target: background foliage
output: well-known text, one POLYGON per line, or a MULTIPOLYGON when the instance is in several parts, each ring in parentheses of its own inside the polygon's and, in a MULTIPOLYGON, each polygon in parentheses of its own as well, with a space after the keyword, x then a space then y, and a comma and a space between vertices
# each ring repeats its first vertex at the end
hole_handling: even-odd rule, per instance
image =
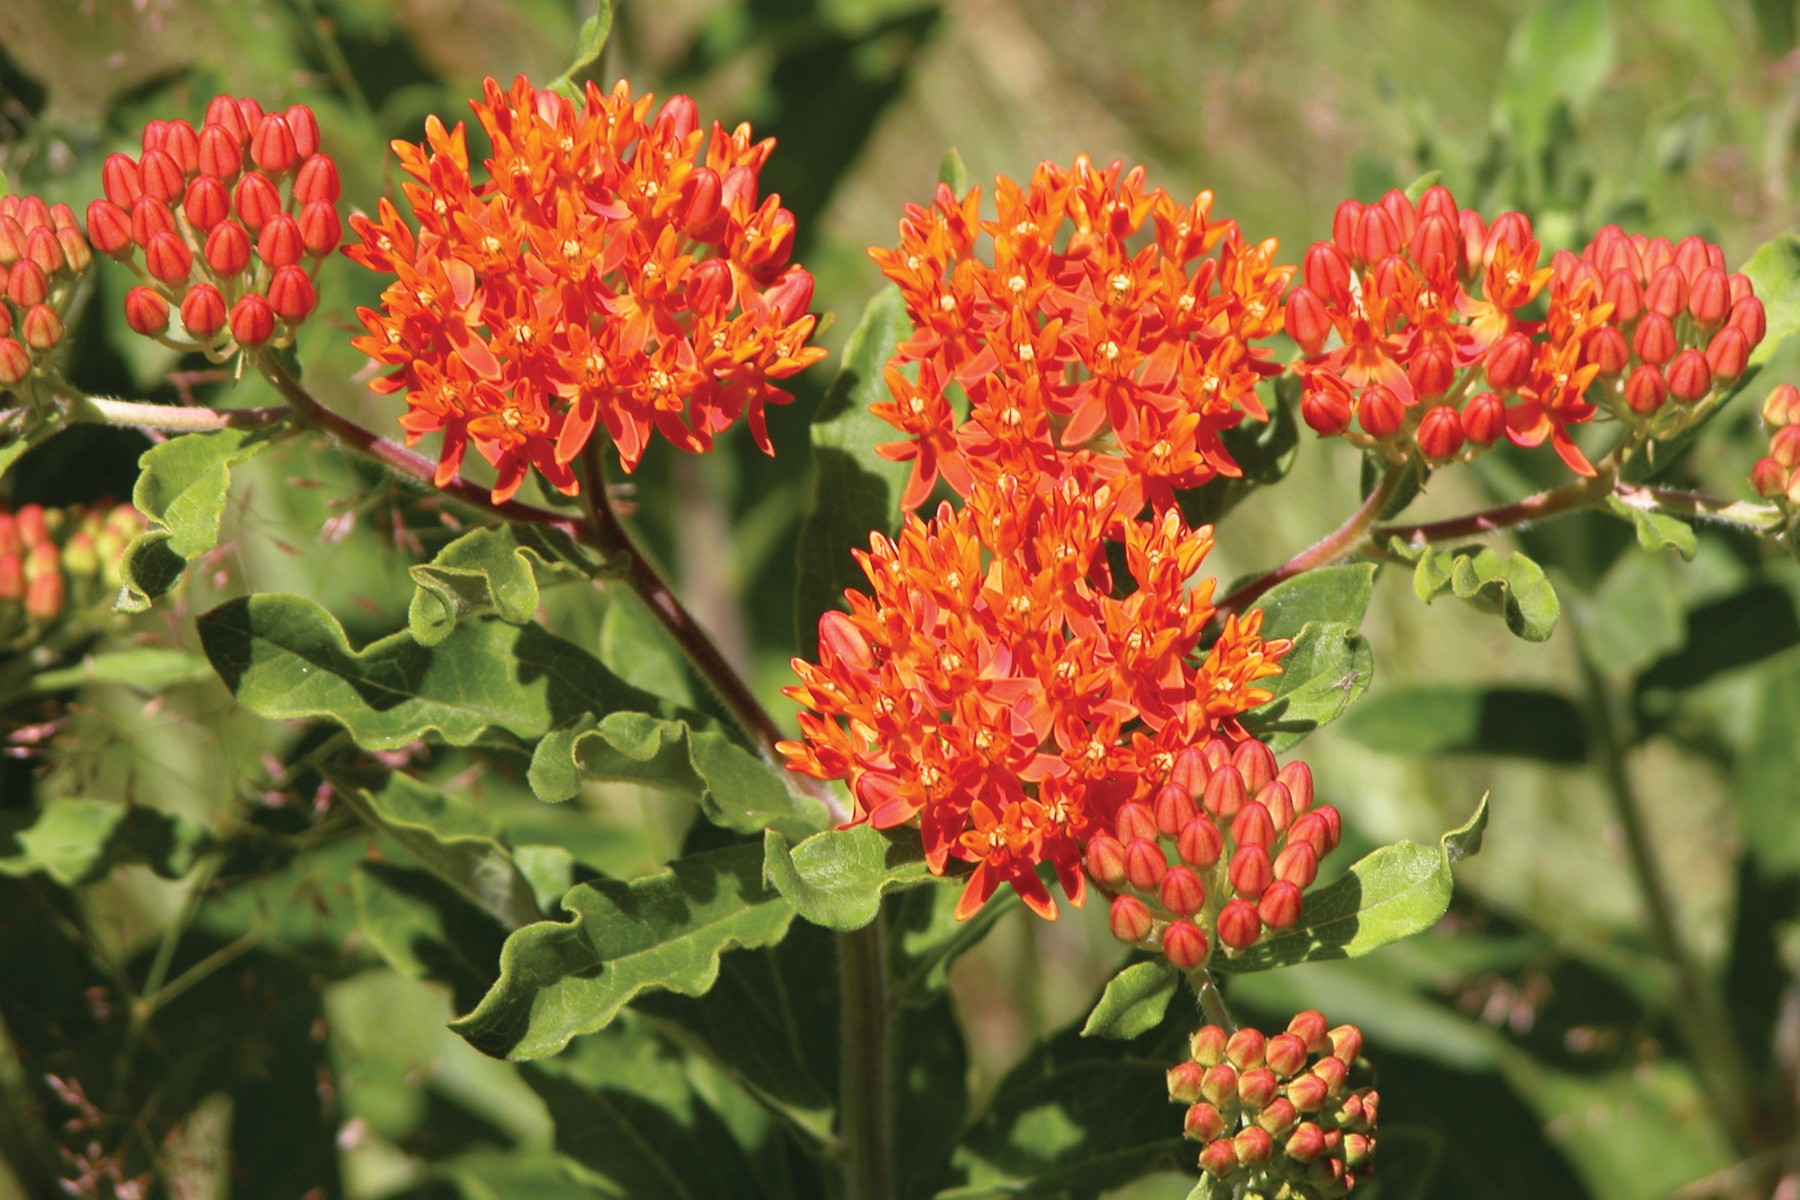
MULTIPOLYGON (((386 821, 374 837, 348 800, 314 811, 321 778, 307 759, 329 735, 300 705, 254 717, 206 670, 194 617, 248 591, 298 593, 332 613, 353 646, 443 617, 451 584, 408 574, 455 537, 425 504, 322 447, 292 443, 238 464, 217 543, 121 643, 164 653, 106 681, 57 680, 0 711, 0 986, 0 1195, 37 1196, 88 1143, 79 1102, 44 1079, 88 1081, 87 1099, 140 1131, 127 1174, 156 1157, 186 1196, 818 1195, 819 1167, 784 1130, 827 1127, 836 1082, 830 938, 803 922, 775 949, 693 950, 694 996, 620 993, 620 1020, 526 1066, 482 1056, 447 1021, 488 1050, 518 1049, 504 1004, 485 1005, 506 935, 598 869, 634 893, 718 887, 654 874, 685 845, 733 880, 763 858, 642 779, 584 784, 560 807, 532 798, 533 760, 500 746, 417 749, 400 721, 393 754, 443 791, 413 796, 401 777, 331 782, 386 821), (129 801, 133 823, 75 839, 99 856, 74 861, 12 831, 94 819, 88 800, 129 801), (449 889, 420 857, 447 853, 497 890, 449 889), (119 979, 192 983, 133 1013, 119 979)), ((1381 571, 1363 624, 1378 670, 1360 706, 1308 745, 1323 795, 1347 814, 1345 862, 1402 837, 1430 846, 1492 792, 1492 823, 1438 930, 1362 959, 1233 977, 1232 1005, 1273 1021, 1308 1005, 1367 1030, 1384 1100, 1382 1195, 1636 1198, 1736 1194, 1742 1175, 1681 1044, 1676 995, 1625 855, 1618 790, 1636 790, 1691 953, 1730 997, 1725 1015, 1788 1149, 1800 1051, 1800 572, 1744 539, 1702 529, 1692 564, 1641 550, 1627 522, 1584 512, 1510 540, 1546 568, 1563 606, 1544 646, 1461 604, 1420 605, 1405 571, 1381 571)), ((1602 224, 1721 242, 1733 266, 1796 216, 1797 6, 1782 0, 1071 4, 1044 0, 627 0, 599 69, 782 139, 763 181, 793 212, 837 352, 879 280, 862 247, 891 244, 901 199, 925 199, 952 144, 977 182, 1083 152, 1140 163, 1177 195, 1208 186, 1253 239, 1275 234, 1295 261, 1345 194, 1367 200, 1434 170, 1465 205, 1529 212, 1548 250, 1581 244, 1602 224)), ((426 113, 459 120, 482 75, 556 76, 587 12, 562 0, 22 1, 0 9, 0 165, 17 187, 80 207, 98 191, 99 163, 153 116, 196 108, 217 91, 314 107, 354 203, 369 210, 392 178, 387 139, 417 136, 426 113)), ((1092 1194, 1122 1177, 1080 1165, 1127 1130, 1144 1165, 1172 1163, 1179 1118, 1159 1094, 1167 1046, 1198 1019, 1180 1010, 1126 1042, 1081 1042, 1076 1033, 1119 955, 1097 912, 1043 924, 996 905, 953 968, 938 888, 905 894, 902 1047, 931 1047, 901 1139, 908 1197, 1040 1177, 1035 1194, 1092 1194)), ((655 445, 635 479, 636 528, 774 710, 796 652, 796 599, 842 585, 794 569, 813 482, 798 464, 864 436, 849 424, 811 428, 836 361, 801 378, 796 405, 771 412, 772 460, 739 431, 704 460, 655 445)), ((669 737, 706 738, 710 704, 632 597, 535 575, 521 615, 543 606, 608 682, 665 697, 669 737)), ((1234 509, 1209 567, 1228 580, 1313 541, 1356 502, 1356 457, 1306 437, 1293 476, 1234 509)), ((249 406, 275 401, 254 374, 235 387, 125 331, 110 263, 79 327, 72 380, 92 393, 249 406)), ((89 427, 58 437, 7 475, 13 505, 130 496, 143 436, 89 427)), ((317 395, 379 429, 389 420, 341 331, 378 280, 335 260, 299 350, 317 395)), ((1495 453, 1439 477, 1418 519, 1464 511, 1554 481, 1544 459, 1495 453)), ((1739 403, 1679 470, 1686 484, 1734 495, 1763 444, 1752 404, 1739 403)), ((782 901, 747 916, 736 945, 769 944, 792 917, 782 901)), ((582 913, 634 901, 610 880, 577 888, 582 913)), ((1160 1175, 1131 1186, 1133 1197, 1184 1195, 1188 1179, 1160 1175)), ((1756 386, 1800 378, 1791 344, 1756 386)))

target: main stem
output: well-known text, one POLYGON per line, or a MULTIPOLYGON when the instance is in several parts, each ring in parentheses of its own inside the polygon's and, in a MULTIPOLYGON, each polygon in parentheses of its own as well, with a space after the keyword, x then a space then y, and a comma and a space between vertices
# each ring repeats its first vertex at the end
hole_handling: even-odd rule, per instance
POLYGON ((891 1108, 891 1006, 888 991, 885 916, 878 911, 875 920, 861 929, 839 933, 836 940, 840 990, 840 1076, 839 1129, 844 1152, 845 1200, 894 1200, 894 1153, 891 1108))

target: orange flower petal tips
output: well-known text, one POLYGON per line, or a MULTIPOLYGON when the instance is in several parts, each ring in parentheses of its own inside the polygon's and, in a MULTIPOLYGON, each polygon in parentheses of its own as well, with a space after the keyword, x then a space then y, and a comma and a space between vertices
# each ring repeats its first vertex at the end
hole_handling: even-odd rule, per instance
MULTIPOLYGON (((651 96, 634 97, 623 80, 608 94, 590 83, 580 105, 520 79, 505 91, 491 78, 472 108, 495 147, 486 183, 474 183, 462 127, 427 120, 425 144, 395 143, 417 231, 384 199, 374 218, 353 214, 347 256, 370 269, 395 274, 379 308, 358 312, 367 333, 355 345, 392 372, 375 382, 377 391, 405 393, 407 442, 441 431, 440 482, 449 481, 470 444, 498 470, 494 499, 510 498, 532 467, 565 493, 578 489, 570 464, 601 427, 631 471, 656 432, 684 450, 702 452, 742 414, 765 452, 764 405, 792 399, 776 385, 825 355, 810 345, 812 276, 790 261, 795 222, 776 196, 759 197, 757 174, 774 144, 752 142, 749 127, 701 129, 692 100, 674 96, 651 118, 651 96)), ((336 233, 309 203, 297 220, 307 247, 335 241, 336 233)), ((336 180, 301 167, 294 187, 316 203, 335 193, 336 180)))

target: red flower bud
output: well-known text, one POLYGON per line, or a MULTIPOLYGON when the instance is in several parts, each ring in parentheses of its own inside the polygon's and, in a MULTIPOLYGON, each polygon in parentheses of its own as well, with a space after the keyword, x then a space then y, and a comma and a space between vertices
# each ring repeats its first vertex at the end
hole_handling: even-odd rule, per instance
POLYGON ((137 163, 127 155, 115 152, 104 161, 102 173, 103 192, 108 200, 123 209, 129 209, 144 193, 137 163))
POLYGON ((1204 963, 1208 955, 1209 947, 1205 933, 1190 921, 1184 919, 1170 923, 1163 936, 1164 953, 1171 964, 1183 970, 1192 970, 1204 963))
POLYGON ((1354 263, 1358 260, 1356 245, 1356 232, 1364 208, 1358 201, 1348 199, 1340 203, 1334 213, 1332 240, 1343 255, 1354 263))
POLYGON ((1333 1054, 1347 1064, 1353 1063, 1361 1056, 1362 1038, 1361 1031, 1354 1025, 1345 1024, 1331 1030, 1328 1035, 1333 1048, 1333 1054))
POLYGON ((1307 1048, 1303 1039, 1292 1032, 1283 1032, 1267 1040, 1265 1060, 1269 1068, 1283 1081, 1292 1077, 1305 1067, 1308 1056, 1307 1048))
POLYGON ((1234 843, 1240 848, 1254 846, 1266 849, 1273 844, 1275 833, 1272 819, 1266 807, 1257 801, 1252 800, 1246 802, 1232 821, 1231 834, 1234 843))
POLYGON ((1434 215, 1439 216, 1454 225, 1458 218, 1459 210, 1453 194, 1448 188, 1440 184, 1434 184, 1422 193, 1416 206, 1418 217, 1421 222, 1434 215))
POLYGON ((789 324, 805 314, 813 296, 814 282, 812 275, 803 269, 794 266, 788 270, 775 285, 763 293, 763 299, 779 322, 784 325, 789 324))
POLYGON ((1438 405, 1426 412, 1421 421, 1416 437, 1419 448, 1429 460, 1440 463, 1450 460, 1461 450, 1465 440, 1461 419, 1456 409, 1449 405, 1438 405))
POLYGON ((684 232, 697 241, 710 242, 717 241, 723 236, 726 227, 725 214, 721 204, 722 186, 719 175, 711 168, 701 167, 694 170, 683 183, 676 211, 678 221, 684 232))
POLYGON ((218 179, 208 175, 200 175, 195 178, 188 188, 184 199, 183 210, 190 224, 202 235, 230 216, 231 204, 229 195, 218 179))
POLYGON ((1691 285, 1710 264, 1707 244, 1696 235, 1688 235, 1675 247, 1674 264, 1682 271, 1687 283, 1691 285))
POLYGON ((1209 1103, 1202 1102, 1191 1105, 1184 1118, 1184 1136, 1197 1141, 1209 1142, 1219 1138, 1225 1128, 1225 1120, 1216 1107, 1209 1103))
POLYGON ((1461 240, 1453 224, 1454 217, 1432 214, 1421 219, 1408 244, 1409 253, 1415 262, 1428 273, 1448 267, 1454 270, 1460 266, 1461 240))
POLYGON ((264 223, 281 210, 281 201, 275 185, 265 176, 256 172, 246 173, 235 190, 234 197, 236 210, 240 219, 252 233, 259 233, 264 223))
POLYGON ((1407 376, 1417 394, 1429 400, 1447 392, 1455 379, 1456 372, 1448 349, 1441 345, 1432 344, 1425 347, 1408 363, 1407 376))
POLYGON ((1325 1082, 1327 1099, 1334 1098, 1341 1093, 1348 1072, 1347 1065, 1343 1060, 1333 1055, 1328 1055, 1312 1066, 1311 1073, 1325 1082))
MULTIPOLYGON (((1259 1030, 1249 1027, 1244 1027, 1232 1033, 1227 1041, 1225 1052, 1226 1060, 1242 1072, 1263 1066, 1265 1060, 1266 1040, 1259 1030)), ((1243 1095, 1243 1083, 1240 1079, 1239 1094, 1243 1095)), ((1264 1100, 1255 1105, 1260 1107, 1264 1100)), ((1273 1083, 1272 1077, 1268 1082, 1273 1083)))
POLYGON ((1775 433, 1770 442, 1770 457, 1783 468, 1793 468, 1800 465, 1800 425, 1785 427, 1775 433))
POLYGON ((1290 841, 1273 863, 1275 879, 1293 884, 1302 890, 1310 886, 1317 876, 1318 856, 1316 848, 1308 841, 1290 841))
POLYGON ((1664 237, 1658 236, 1645 243, 1640 250, 1641 263, 1640 276, 1646 280, 1651 279, 1666 266, 1673 264, 1674 252, 1672 244, 1664 237))
POLYGON ((64 332, 63 322, 55 311, 49 305, 40 303, 27 309, 20 323, 21 339, 30 347, 41 352, 54 348, 62 339, 64 332))
POLYGON ((1190 1053, 1193 1061, 1204 1066, 1214 1066, 1224 1061, 1225 1050, 1228 1040, 1228 1035, 1220 1026, 1208 1025, 1196 1030, 1190 1037, 1190 1053))
POLYGON ((1691 284, 1688 302, 1688 311, 1702 327, 1712 328, 1724 321, 1729 314, 1731 303, 1729 286, 1724 272, 1717 268, 1709 266, 1698 273, 1691 284))
POLYGON ((1385 438, 1397 433, 1404 421, 1404 411, 1400 401, 1392 391, 1382 384, 1372 384, 1365 389, 1357 405, 1357 418, 1364 431, 1375 438, 1385 438))
POLYGON ((1505 390, 1517 389, 1528 377, 1536 354, 1530 341, 1524 334, 1515 332, 1503 337, 1488 350, 1485 357, 1485 368, 1490 381, 1496 389, 1505 390))
POLYGON ((1238 1078, 1236 1070, 1231 1066, 1223 1063, 1209 1067, 1202 1079, 1202 1094, 1208 1102, 1223 1107, 1235 1105, 1237 1101, 1238 1078))
POLYGON ((170 209, 160 201, 148 196, 142 196, 133 206, 131 212, 131 227, 133 239, 137 245, 147 250, 155 235, 159 233, 177 236, 176 225, 170 209))
POLYGON ((65 598, 65 586, 57 547, 52 543, 44 543, 33 548, 24 565, 26 584, 25 609, 27 616, 36 621, 50 621, 60 614, 65 598))
MULTIPOLYGON (((11 308, 5 304, 0 304, 0 337, 6 337, 12 335, 14 322, 11 308)), ((0 287, 0 295, 4 295, 4 289, 0 287)), ((5 268, 0 268, 1 272, 5 268)))
POLYGON ((1305 1010, 1295 1015, 1290 1021, 1287 1030, 1301 1039, 1310 1053, 1326 1053, 1330 1047, 1328 1024, 1323 1015, 1315 1010, 1305 1010))
POLYGON ((1458 230, 1462 245, 1462 277, 1465 284, 1470 284, 1481 275, 1484 265, 1484 250, 1487 233, 1482 217, 1475 210, 1467 209, 1458 214, 1458 230))
POLYGON ((246 125, 241 111, 233 98, 221 95, 214 98, 209 104, 203 124, 207 126, 215 125, 222 126, 237 142, 242 143, 248 135, 249 129, 246 125))
POLYGON ((1321 853, 1321 857, 1339 844, 1341 837, 1341 815, 1333 805, 1320 805, 1314 812, 1320 819, 1323 824, 1327 841, 1325 848, 1321 853))
POLYGON ((1247 793, 1244 778, 1235 766, 1228 762, 1212 773, 1201 801, 1208 813, 1218 818, 1227 819, 1233 818, 1245 802, 1247 793))
POLYGON ((1134 896, 1120 895, 1113 900, 1109 914, 1109 923, 1112 934, 1116 939, 1129 944, 1142 943, 1150 934, 1154 926, 1154 920, 1148 906, 1134 896))
POLYGON ((1311 1073, 1298 1076, 1285 1087, 1285 1094, 1300 1112, 1315 1112, 1320 1110, 1326 1102, 1329 1086, 1326 1081, 1315 1074, 1311 1073))
POLYGON ((1380 205, 1372 205, 1363 209, 1356 226, 1355 257, 1365 264, 1379 264, 1383 259, 1399 250, 1403 244, 1401 233, 1389 211, 1380 205))
POLYGON ((690 310, 700 316, 717 318, 729 311, 733 300, 734 289, 729 265, 722 258, 709 258, 697 264, 688 275, 687 298, 690 310))
POLYGON ((1666 374, 1671 394, 1679 401, 1690 402, 1697 400, 1708 392, 1712 385, 1712 372, 1705 355, 1696 348, 1681 352, 1668 366, 1666 374))
POLYGON ((1285 783, 1278 776, 1262 789, 1255 798, 1255 803, 1268 812, 1274 834, 1279 834, 1285 831, 1296 815, 1291 794, 1285 783))
POLYGON ((1170 838, 1178 838, 1182 828, 1197 815, 1197 809, 1186 788, 1172 782, 1159 789, 1155 797, 1153 809, 1155 824, 1161 834, 1170 838))
POLYGON ((223 126, 209 123, 203 127, 199 137, 198 156, 198 169, 201 174, 217 179, 224 185, 231 185, 238 177, 243 167, 243 149, 241 141, 223 126))
POLYGON ((1483 246, 1482 257, 1484 264, 1491 263, 1499 246, 1506 244, 1515 255, 1521 253, 1532 240, 1531 224, 1523 213, 1509 212, 1499 215, 1489 229, 1483 246))
POLYGON ((158 150, 151 150, 144 154, 138 168, 143 193, 166 203, 172 203, 182 195, 184 182, 180 168, 168 155, 158 150))
MULTIPOLYGON (((1417 228, 1418 216, 1411 202, 1402 190, 1394 188, 1384 195, 1379 203, 1381 208, 1389 215, 1398 233, 1401 247, 1409 243, 1417 228)), ((1398 252, 1398 246, 1394 252, 1398 252)))
POLYGON ((225 219, 214 226, 208 236, 204 248, 204 256, 213 274, 221 279, 236 275, 245 269, 250 262, 251 248, 249 237, 241 225, 225 219))
POLYGON ((1200 799, 1212 770, 1198 746, 1188 746, 1177 755, 1170 776, 1170 782, 1181 787, 1196 803, 1200 799))
POLYGON ((1200 1153, 1198 1163, 1201 1169, 1217 1178, 1222 1178, 1238 1169, 1237 1151, 1232 1140, 1221 1137, 1206 1146, 1200 1153))
POLYGON ((1182 1062, 1166 1071, 1167 1090, 1171 1102, 1192 1105, 1200 1098, 1200 1087, 1205 1069, 1195 1062, 1182 1062))
POLYGON ((1328 303, 1343 304, 1348 302, 1351 269, 1343 251, 1331 242, 1316 242, 1308 251, 1304 261, 1304 284, 1315 296, 1328 303))
POLYGON ((195 285, 182 300, 180 311, 182 323, 188 332, 202 339, 207 339, 224 327, 227 317, 227 309, 222 295, 214 285, 205 282, 195 285))
POLYGON ((169 306, 164 298, 149 287, 139 286, 131 289, 125 297, 124 304, 127 323, 134 331, 147 336, 157 336, 167 328, 169 316, 169 306))
POLYGON ((105 199, 95 199, 87 208, 87 220, 90 238, 95 248, 112 257, 128 257, 133 249, 129 216, 122 208, 105 199))
POLYGON ((1117 840, 1102 832, 1090 839, 1085 846, 1085 864, 1089 874, 1095 881, 1111 888, 1116 888, 1125 880, 1124 857, 1124 846, 1117 840))
POLYGON ((1348 394, 1329 388, 1317 388, 1306 392, 1302 399, 1301 414, 1306 424, 1321 437, 1339 436, 1348 428, 1351 418, 1351 406, 1348 394))
POLYGON ((317 295, 311 280, 303 269, 295 265, 287 265, 276 269, 267 290, 268 303, 277 316, 291 323, 304 320, 317 304, 317 295))
POLYGON ((1629 362, 1631 350, 1623 334, 1615 325, 1604 325, 1594 333, 1584 349, 1583 362, 1598 364, 1602 376, 1614 376, 1622 372, 1629 362))
POLYGON ((1217 930, 1221 942, 1232 949, 1241 950, 1253 945, 1261 935, 1262 922, 1254 906, 1246 900, 1234 899, 1226 904, 1217 918, 1217 930))
POLYGON ((155 279, 172 286, 179 285, 186 280, 192 265, 192 256, 186 245, 172 233, 157 231, 151 238, 145 252, 145 267, 155 279))
POLYGON ((1613 271, 1608 277, 1601 301, 1614 306, 1610 319, 1614 325, 1628 326, 1641 315, 1645 307, 1644 295, 1635 272, 1624 268, 1613 271))
MULTIPOLYGON (((1261 1065, 1249 1068, 1240 1068, 1241 1072, 1238 1082, 1238 1098, 1241 1104, 1254 1111, 1264 1108, 1279 1095, 1279 1085, 1273 1072, 1261 1065)), ((1262 1059, 1261 1036, 1259 1033, 1256 1060, 1259 1064, 1262 1059)))
POLYGON ((1410 270, 1397 252, 1381 260, 1370 270, 1365 272, 1364 288, 1378 295, 1395 296, 1403 290, 1402 277, 1410 274, 1410 270))
POLYGON ((1735 306, 1737 302, 1746 297, 1754 294, 1754 286, 1748 277, 1740 273, 1734 273, 1727 276, 1727 281, 1731 303, 1735 306))
POLYGON ((22 381, 31 370, 31 359, 26 347, 11 337, 0 337, 0 386, 12 387, 22 381))
POLYGON ((1680 315, 1687 306, 1688 292, 1688 281, 1680 267, 1673 262, 1656 271, 1645 290, 1645 303, 1649 309, 1672 319, 1680 315))
POLYGON ((169 123, 161 120, 151 120, 145 126, 141 134, 141 145, 144 152, 161 148, 164 134, 169 123))
POLYGON ((1126 879, 1141 892, 1154 892, 1168 870, 1168 863, 1163 850, 1158 842, 1149 838, 1137 838, 1125 843, 1125 863, 1126 879))
POLYGON ((273 268, 296 264, 306 251, 297 222, 285 213, 277 212, 266 220, 259 233, 257 247, 258 255, 273 268))
POLYGON ((1633 348, 1639 359, 1646 363, 1659 367, 1670 361, 1675 355, 1678 345, 1673 325, 1669 317, 1660 311, 1653 310, 1646 313, 1633 335, 1633 348))
POLYGON ((1462 413, 1462 424, 1469 441, 1481 447, 1492 446, 1505 432, 1505 405, 1499 396, 1492 392, 1485 392, 1472 397, 1462 413))
POLYGON ((293 197, 296 203, 302 206, 318 203, 335 204, 341 196, 341 182, 334 162, 329 156, 315 154, 303 161, 293 187, 293 197))
POLYGON ((1263 892, 1258 903, 1258 915, 1270 928, 1280 930, 1292 927, 1299 919, 1303 909, 1304 899, 1300 888, 1293 883, 1276 880, 1263 892))
POLYGON ((1203 906, 1206 893, 1204 883, 1194 871, 1185 865, 1179 865, 1169 869, 1161 881, 1158 894, 1164 908, 1177 916, 1186 917, 1191 916, 1203 906))
POLYGON ((1750 349, 1747 337, 1736 327, 1726 326, 1716 333, 1707 348, 1705 357, 1714 377, 1722 381, 1730 381, 1742 373, 1746 367, 1750 349))
POLYGON ((1299 1122, 1298 1112, 1293 1103, 1284 1097, 1276 1097, 1256 1118, 1257 1125, 1275 1138, 1285 1137, 1299 1122))
POLYGON ((284 116, 294 142, 296 152, 300 159, 308 159, 317 153, 320 142, 320 131, 316 116, 310 108, 302 104, 294 104, 285 111, 284 116))
POLYGON ((238 301, 231 311, 229 321, 233 337, 243 346, 255 346, 264 343, 273 335, 275 315, 266 299, 259 294, 251 293, 238 301))
POLYGON ((1115 819, 1115 832, 1121 842, 1143 839, 1155 840, 1160 834, 1150 808, 1143 804, 1134 802, 1122 805, 1115 819))
POLYGON ((300 160, 292 133, 285 118, 278 114, 267 114, 260 119, 251 140, 251 158, 262 171, 278 176, 290 171, 300 160))
POLYGON ((27 235, 24 256, 33 262, 48 276, 53 276, 63 271, 66 265, 61 246, 54 231, 48 228, 36 228, 27 235))
POLYGON ((1761 412, 1764 422, 1773 428, 1800 422, 1800 390, 1792 384, 1785 383, 1773 388, 1764 401, 1761 412))
POLYGON ((1661 372, 1656 366, 1646 363, 1636 368, 1626 381, 1625 398, 1628 405, 1634 412, 1647 416, 1657 411, 1668 397, 1668 386, 1661 372))
POLYGON ((1325 1153, 1326 1148, 1325 1137, 1319 1126, 1311 1122, 1304 1122, 1297 1125, 1285 1144, 1284 1151, 1288 1158, 1302 1164, 1311 1163, 1325 1153))
POLYGON ((1178 842, 1178 852, 1184 862, 1200 870, 1208 870, 1219 861, 1223 853, 1223 839, 1214 822, 1203 813, 1186 824, 1181 831, 1178 842))
POLYGON ((1231 1140, 1238 1162, 1245 1166, 1258 1166, 1268 1163, 1273 1153, 1273 1139, 1262 1127, 1253 1125, 1240 1130, 1231 1140))
POLYGON ((342 237, 342 225, 334 205, 321 201, 317 201, 307 205, 301 212, 298 222, 299 231, 307 254, 313 257, 323 257, 335 249, 342 237))
POLYGON ((87 270, 92 260, 91 249, 85 237, 77 229, 66 228, 56 230, 56 235, 68 269, 75 274, 79 274, 87 270))
POLYGON ((1800 506, 1800 470, 1796 470, 1789 478, 1786 496, 1790 506, 1800 506))
POLYGON ((184 120, 176 120, 168 123, 157 148, 174 163, 184 178, 193 176, 198 169, 199 159, 199 137, 193 126, 184 120))
POLYGON ((6 296, 18 309, 25 309, 44 302, 48 295, 48 278, 39 266, 29 259, 22 259, 13 265, 9 274, 6 289, 6 296))
POLYGON ((1765 309, 1760 300, 1753 295, 1748 295, 1734 302, 1729 319, 1729 323, 1743 332, 1753 348, 1763 340, 1767 326, 1765 309))
POLYGON ((1334 328, 1324 303, 1316 293, 1306 286, 1299 286, 1290 292, 1285 314, 1285 331, 1300 347, 1304 354, 1310 356, 1319 353, 1334 328))

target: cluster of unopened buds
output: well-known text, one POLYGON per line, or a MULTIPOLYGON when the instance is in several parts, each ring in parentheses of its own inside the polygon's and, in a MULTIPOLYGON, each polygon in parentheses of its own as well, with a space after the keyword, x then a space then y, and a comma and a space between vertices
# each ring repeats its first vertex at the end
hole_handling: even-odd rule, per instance
POLYGON ((280 113, 265 113, 255 99, 213 98, 198 132, 185 120, 150 122, 143 131, 140 158, 116 152, 105 160, 102 175, 105 197, 91 202, 86 216, 94 248, 130 266, 144 281, 124 297, 129 327, 180 351, 202 350, 212 361, 224 361, 243 347, 287 345, 318 302, 314 279, 320 261, 337 247, 343 232, 337 206, 341 187, 335 163, 319 151, 319 126, 310 108, 297 104, 280 113))
POLYGON ((1416 453, 1432 464, 1473 457, 1504 437, 1521 446, 1537 446, 1548 437, 1569 468, 1588 476, 1595 470, 1568 431, 1593 419, 1601 406, 1651 437, 1669 437, 1695 420, 1743 371, 1767 324, 1748 277, 1727 272, 1721 249, 1692 236, 1675 245, 1605 227, 1580 255, 1560 250, 1541 267, 1542 249, 1524 215, 1506 212, 1487 225, 1476 211, 1458 208, 1449 190, 1434 185, 1414 203, 1397 190, 1368 207, 1347 200, 1335 214, 1333 239, 1314 244, 1304 260, 1304 282, 1288 295, 1285 327, 1302 349, 1303 419, 1321 436, 1340 436, 1399 461, 1416 453), (1522 317, 1549 288, 1543 320, 1522 317))
POLYGON ((40 375, 65 336, 67 319, 81 278, 91 264, 91 250, 71 210, 64 204, 48 205, 39 196, 0 196, 0 393, 32 399, 32 380, 40 375))
POLYGON ((1750 481, 1758 494, 1785 506, 1791 511, 1800 510, 1800 390, 1791 384, 1782 384, 1771 391, 1762 406, 1762 417, 1770 433, 1769 453, 1754 465, 1750 481))
POLYGON ((1198 1166, 1221 1182, 1235 1185, 1234 1194, 1249 1197, 1289 1196, 1333 1200, 1348 1193, 1367 1172, 1374 1150, 1379 1098, 1371 1087, 1350 1088, 1348 1081, 1361 1055, 1362 1033, 1351 1024, 1329 1029, 1322 1014, 1309 1010, 1294 1017, 1285 1031, 1270 1038, 1248 1026, 1229 1034, 1218 1025, 1207 1025, 1191 1035, 1191 1059, 1167 1071, 1170 1100, 1187 1106, 1184 1135, 1203 1144, 1198 1166))
POLYGON ((1098 886, 1113 895, 1109 927, 1120 941, 1148 947, 1158 946, 1173 965, 1189 971, 1205 964, 1211 948, 1206 928, 1212 927, 1229 955, 1256 945, 1266 932, 1292 928, 1302 915, 1305 891, 1317 876, 1319 861, 1340 842, 1341 820, 1331 805, 1313 806, 1313 779, 1306 763, 1296 760, 1278 768, 1270 748, 1253 738, 1234 743, 1222 734, 1178 754, 1169 782, 1156 791, 1152 803, 1132 802, 1120 807, 1112 834, 1098 833, 1086 843, 1085 867, 1098 886), (1172 844, 1178 861, 1171 865, 1165 843, 1172 844))
POLYGON ((28 503, 15 512, 0 510, 0 645, 22 638, 32 642, 68 610, 89 607, 109 598, 121 586, 120 563, 126 545, 144 529, 144 519, 131 505, 103 503, 54 509, 28 503))

